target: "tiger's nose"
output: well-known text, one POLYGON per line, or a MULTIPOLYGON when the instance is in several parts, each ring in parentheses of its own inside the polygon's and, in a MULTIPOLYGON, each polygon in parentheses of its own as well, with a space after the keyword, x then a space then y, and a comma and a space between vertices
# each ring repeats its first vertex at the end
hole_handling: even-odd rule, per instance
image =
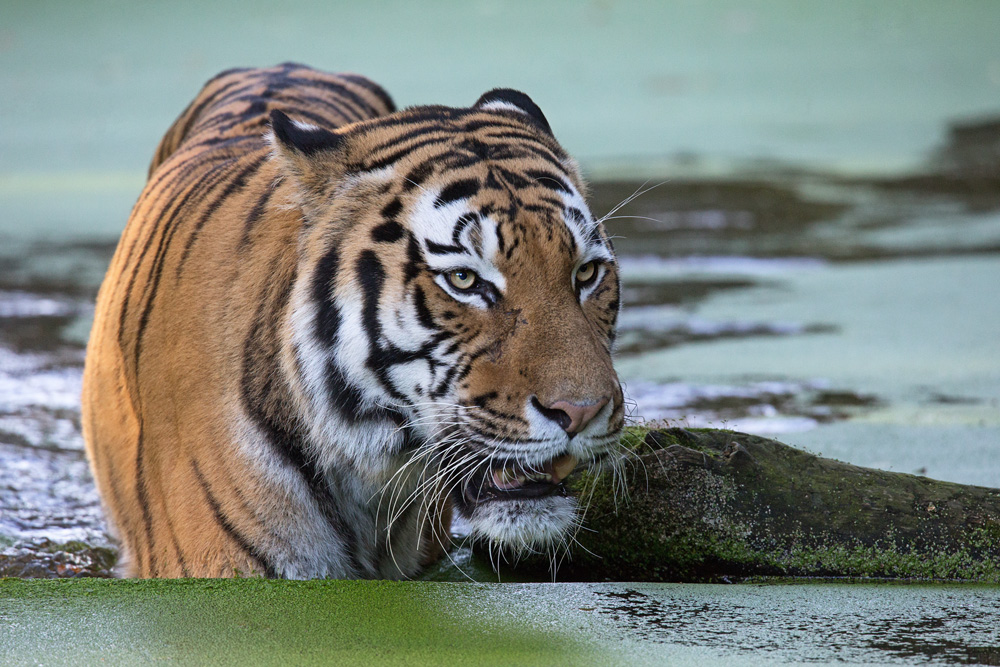
POLYGON ((556 401, 545 407, 536 397, 532 397, 532 402, 535 408, 547 418, 555 422, 572 437, 584 429, 610 400, 607 396, 595 402, 586 404, 578 404, 563 400, 556 401))

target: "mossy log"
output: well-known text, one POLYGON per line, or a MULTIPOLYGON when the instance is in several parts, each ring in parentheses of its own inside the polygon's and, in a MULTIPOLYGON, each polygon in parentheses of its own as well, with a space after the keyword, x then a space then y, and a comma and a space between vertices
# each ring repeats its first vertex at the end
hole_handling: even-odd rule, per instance
POLYGON ((963 580, 1000 583, 1000 490, 938 481, 919 476, 868 469, 816 456, 772 440, 728 430, 631 429, 623 440, 636 455, 627 475, 627 498, 615 492, 612 478, 577 479, 572 484, 579 493, 594 490, 585 525, 569 558, 559 569, 559 580, 723 581, 758 576, 869 577, 963 580))

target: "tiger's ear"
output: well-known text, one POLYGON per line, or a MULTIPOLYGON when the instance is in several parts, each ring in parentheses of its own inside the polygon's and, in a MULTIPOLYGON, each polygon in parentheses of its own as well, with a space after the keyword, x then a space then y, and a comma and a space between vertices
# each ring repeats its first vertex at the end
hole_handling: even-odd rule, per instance
POLYGON ((273 109, 270 114, 271 127, 275 138, 275 144, 286 151, 299 154, 305 157, 310 157, 321 151, 335 150, 343 144, 343 138, 334 132, 312 125, 293 120, 286 114, 278 109, 273 109))
POLYGON ((313 204, 323 200, 325 191, 331 182, 342 176, 343 151, 346 147, 345 137, 333 131, 291 119, 288 115, 277 109, 273 109, 270 114, 271 133, 268 138, 284 173, 292 177, 298 187, 301 205, 307 209, 313 204))
POLYGON ((547 120, 539 107, 524 93, 516 90, 504 88, 495 88, 482 95, 472 107, 476 109, 491 110, 510 110, 527 116, 528 120, 549 135, 554 136, 547 120))

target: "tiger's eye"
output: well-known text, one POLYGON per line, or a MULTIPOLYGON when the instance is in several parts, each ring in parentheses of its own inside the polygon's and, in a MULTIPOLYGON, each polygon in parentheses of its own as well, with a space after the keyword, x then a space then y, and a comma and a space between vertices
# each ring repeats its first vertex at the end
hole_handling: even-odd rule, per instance
POLYGON ((467 290, 472 288, 475 284, 477 280, 477 276, 475 272, 467 269, 460 269, 449 272, 447 275, 448 280, 453 287, 460 290, 467 290))
POLYGON ((596 262, 590 261, 580 266, 576 272, 576 281, 578 285, 584 285, 590 282, 596 276, 597 270, 596 262))

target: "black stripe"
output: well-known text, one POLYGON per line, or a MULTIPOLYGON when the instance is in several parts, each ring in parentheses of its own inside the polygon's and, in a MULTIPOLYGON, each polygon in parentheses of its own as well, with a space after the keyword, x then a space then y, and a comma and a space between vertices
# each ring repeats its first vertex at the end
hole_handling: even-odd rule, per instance
MULTIPOLYGON (((133 386, 138 386, 138 380, 143 340, 157 290, 162 262, 172 232, 171 223, 191 196, 209 189, 214 185, 214 181, 204 179, 198 181, 175 205, 174 211, 166 223, 153 228, 142 251, 136 261, 126 294, 119 321, 119 340, 123 349, 127 349, 125 342, 127 318, 130 310, 129 305, 137 278, 147 253, 156 237, 156 231, 163 230, 153 261, 152 280, 143 287, 143 295, 146 299, 138 324, 135 336, 132 367, 134 375, 133 386)), ((152 574, 156 573, 154 541, 148 491, 146 487, 144 467, 144 423, 140 416, 136 446, 136 493, 142 515, 149 552, 148 570, 152 574)), ((136 548, 138 565, 142 569, 141 553, 136 548)), ((137 412, 142 415, 141 404, 137 412)))
MULTIPOLYGON (((427 346, 417 351, 405 351, 392 347, 383 348, 382 327, 378 317, 379 300, 383 291, 386 273, 374 250, 367 250, 361 253, 356 263, 356 272, 362 295, 362 325, 369 339, 369 352, 366 365, 377 377, 382 387, 392 398, 406 402, 406 398, 392 383, 387 370, 393 365, 427 357, 428 352, 427 346)), ((405 421, 402 415, 395 411, 384 410, 398 421, 405 421)))
POLYGON ((595 223, 595 225, 589 227, 585 227, 586 232, 585 235, 590 242, 595 245, 604 245, 601 236, 599 227, 595 223))
MULTIPOLYGON (((174 221, 192 199, 197 195, 196 203, 211 192, 214 187, 228 175, 224 167, 231 166, 231 162, 224 162, 215 166, 208 174, 214 178, 203 178, 180 199, 167 221, 157 225, 157 230, 163 230, 154 256, 151 261, 150 273, 144 286, 142 296, 146 298, 135 333, 135 341, 133 353, 133 367, 138 378, 141 353, 146 331, 164 267, 164 261, 174 234, 182 225, 173 225, 174 221)), ((125 306, 129 306, 134 281, 144 261, 146 254, 155 235, 151 234, 149 241, 137 261, 135 271, 127 294, 125 306)), ((121 313, 121 337, 125 333, 126 308, 121 313)))
POLYGON ((586 223, 586 218, 582 211, 575 207, 567 207, 565 210, 565 216, 573 220, 581 229, 585 227, 586 223))
POLYGON ((197 240, 201 230, 226 199, 236 192, 246 187, 248 180, 268 158, 268 154, 261 154, 253 159, 234 175, 219 196, 206 207, 187 239, 181 256, 174 274, 179 279, 187 259, 194 244, 197 240))
POLYGON ((426 105, 406 109, 397 115, 380 117, 373 123, 374 127, 394 129, 420 123, 434 124, 438 127, 444 127, 455 121, 460 121, 468 115, 469 110, 436 105, 426 105))
POLYGON ((336 303, 333 295, 334 283, 339 267, 339 251, 337 246, 332 246, 317 264, 313 274, 311 284, 312 298, 317 307, 314 335, 323 346, 332 346, 338 334, 341 320, 339 308, 336 303))
MULTIPOLYGON (((136 467, 136 489, 137 499, 143 519, 148 558, 148 564, 146 569, 152 577, 156 575, 156 567, 154 557, 154 542, 151 513, 149 505, 149 498, 145 480, 143 443, 144 433, 143 421, 140 412, 137 442, 136 467)), ((140 550, 136 548, 137 565, 141 571, 143 570, 140 550)))
POLYGON ((459 254, 468 252, 465 248, 459 245, 449 245, 439 244, 429 239, 425 239, 425 242, 428 252, 438 255, 449 254, 459 254))
POLYGON ((421 269, 424 265, 423 257, 420 250, 419 244, 415 236, 410 234, 408 238, 407 247, 407 260, 404 266, 404 283, 408 284, 420 274, 421 269))
POLYGON ((425 328, 433 330, 437 329, 434 319, 426 303, 426 297, 422 288, 418 284, 414 289, 414 294, 413 299, 419 323, 425 328))
POLYGON ((572 194, 573 191, 569 184, 560 176, 554 173, 541 170, 525 170, 525 175, 534 180, 536 184, 569 194, 572 194))
POLYGON ((453 229, 452 236, 452 241, 454 245, 459 246, 461 245, 460 237, 465 228, 472 223, 479 223, 479 216, 475 213, 466 213, 458 218, 453 229))
POLYGON ((439 144, 443 142, 442 138, 434 137, 410 144, 378 159, 349 163, 347 170, 349 172, 366 171, 376 171, 394 165, 398 160, 414 151, 429 145, 439 144))
POLYGON ((171 543, 174 548, 181 568, 182 575, 185 577, 189 577, 190 573, 187 567, 186 562, 177 539, 173 523, 170 517, 170 511, 164 511, 164 517, 168 533, 171 543))
POLYGON ((512 132, 510 133, 497 133, 489 135, 491 139, 510 141, 514 141, 522 152, 529 153, 533 156, 543 159, 555 168, 560 170, 564 169, 562 162, 567 156, 563 151, 554 152, 549 146, 537 142, 536 138, 522 133, 512 132))
POLYGON ((544 194, 538 196, 537 200, 542 203, 547 205, 551 208, 557 210, 561 210, 564 204, 562 200, 558 199, 553 196, 549 196, 544 194))
MULTIPOLYGON (((465 122, 463 126, 463 130, 468 133, 474 133, 486 129, 495 129, 502 128, 514 131, 524 132, 526 124, 516 122, 509 122, 514 119, 511 117, 498 117, 494 115, 470 119, 465 122)), ((542 141, 541 137, 533 135, 527 135, 535 142, 542 141)))
POLYGON ((392 149, 397 149, 411 140, 424 139, 430 139, 435 142, 444 141, 450 134, 438 123, 398 123, 378 122, 379 129, 387 130, 388 138, 368 148, 367 152, 370 157, 392 149), (397 134, 401 129, 407 130, 397 134))
POLYGON ((325 79, 312 79, 297 77, 288 77, 289 84, 294 86, 311 87, 334 93, 339 99, 353 106, 359 110, 358 117, 380 117, 380 112, 361 96, 342 83, 325 79))
POLYGON ((457 372, 457 367, 453 365, 448 367, 443 377, 431 391, 431 398, 437 399, 442 397, 449 389, 452 381, 455 377, 457 372))
POLYGON ((484 404, 477 407, 487 414, 497 419, 518 422, 528 426, 528 420, 518 415, 501 412, 490 407, 484 404))
POLYGON ((222 509, 221 505, 215 497, 208 482, 198 467, 196 459, 191 458, 190 463, 197 479, 213 512, 214 518, 227 535, 246 553, 257 562, 268 578, 278 578, 278 574, 267 555, 258 549, 248 541, 232 523, 222 509))
POLYGON ((378 318, 378 306, 384 285, 385 271, 374 250, 364 250, 356 261, 355 269, 361 290, 363 303, 362 312, 362 323, 373 349, 377 349, 382 333, 382 328, 378 318))
POLYGON ((367 418, 373 416, 370 412, 364 409, 363 397, 359 390, 351 383, 335 361, 328 361, 326 367, 325 384, 331 403, 337 410, 342 419, 349 424, 355 425, 367 418))
POLYGON ((375 242, 384 243, 393 243, 404 237, 404 228, 397 222, 392 219, 379 225, 372 229, 371 236, 375 242))
POLYGON ((401 200, 397 197, 395 197, 381 209, 381 213, 382 217, 387 220, 395 220, 397 216, 401 213, 403 206, 401 200))
POLYGON ((501 177, 515 189, 520 190, 526 189, 533 185, 534 182, 518 173, 500 166, 495 166, 494 169, 499 173, 501 177))
POLYGON ((263 214, 266 207, 275 188, 275 183, 266 186, 263 192, 254 205, 247 216, 244 223, 244 231, 240 243, 240 249, 245 248, 250 242, 250 237, 252 230, 263 214))
POLYGON ((416 187, 421 186, 424 181, 435 172, 433 161, 425 161, 409 171, 404 178, 404 183, 402 187, 403 191, 409 191, 416 187))
POLYGON ((451 183, 443 189, 434 202, 434 207, 439 208, 458 200, 467 199, 473 196, 479 191, 480 185, 478 179, 462 179, 451 183))
POLYGON ((191 129, 195 127, 203 112, 207 107, 229 94, 231 90, 244 84, 243 80, 237 79, 225 84, 217 90, 199 101, 206 88, 223 76, 233 72, 231 70, 212 79, 206 83, 196 99, 181 115, 178 121, 186 116, 184 124, 180 132, 180 139, 175 150, 180 148, 183 143, 191 134, 191 129))
POLYGON ((450 170, 459 171, 476 165, 482 162, 481 158, 471 154, 450 152, 436 158, 436 162, 444 167, 442 171, 450 170))
MULTIPOLYGON (((171 203, 177 205, 176 192, 186 184, 185 177, 196 185, 200 183, 191 167, 192 160, 176 161, 168 170, 157 170, 154 178, 148 182, 141 197, 140 202, 149 206, 151 210, 161 212, 155 216, 158 220, 162 217, 161 199, 167 198, 167 209, 171 203), (164 181, 176 177, 178 181, 164 185, 164 181)), ((123 260, 123 265, 128 266, 133 260, 133 255, 142 236, 136 233, 123 260)), ((144 256, 161 225, 148 225, 148 234, 143 249, 140 253, 140 259, 144 256)), ((138 271, 138 259, 133 270, 138 271)), ((135 272, 130 284, 134 283, 135 272)), ((127 293, 132 290, 129 286, 127 293)))
POLYGON ((304 117, 321 126, 337 126, 343 123, 353 122, 370 117, 369 114, 350 105, 340 98, 334 100, 324 96, 310 94, 305 90, 300 91, 296 90, 293 94, 286 94, 281 100, 283 109, 298 116, 304 117), (323 110, 326 114, 319 112, 323 110))

